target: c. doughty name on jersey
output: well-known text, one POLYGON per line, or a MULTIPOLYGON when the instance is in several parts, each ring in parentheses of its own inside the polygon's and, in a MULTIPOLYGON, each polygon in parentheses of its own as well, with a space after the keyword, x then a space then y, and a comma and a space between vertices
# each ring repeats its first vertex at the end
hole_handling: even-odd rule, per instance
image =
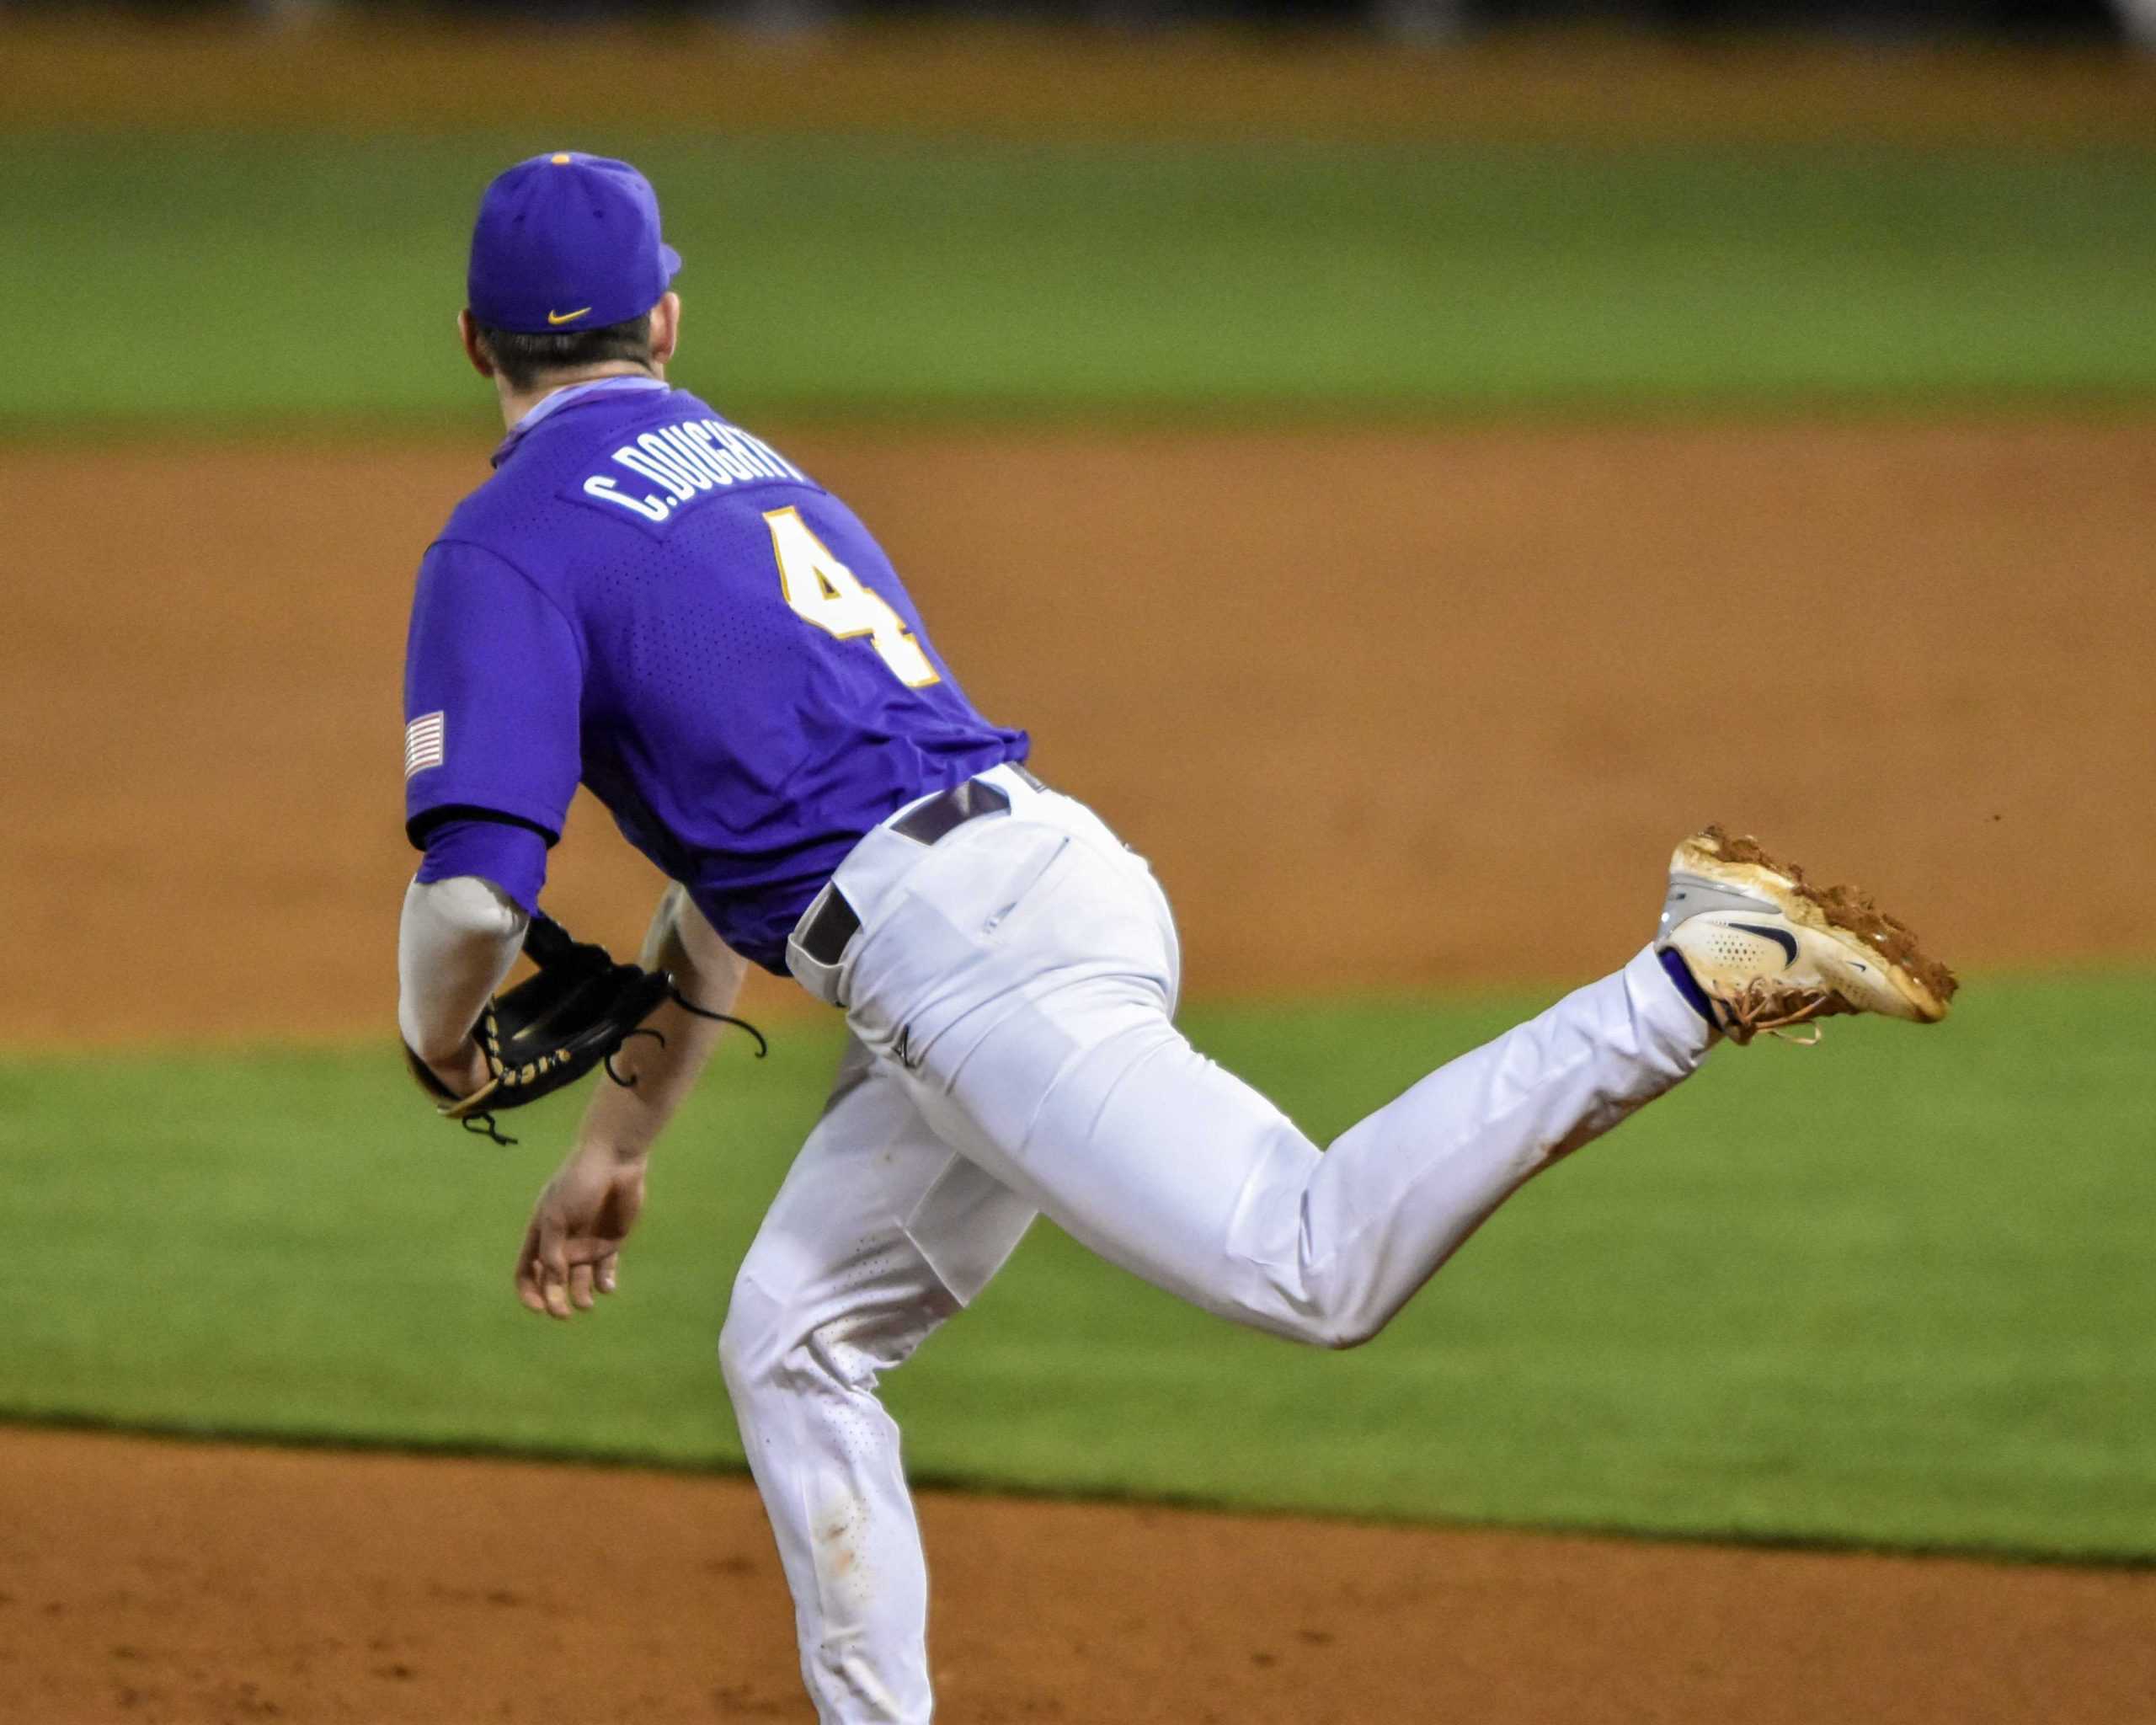
POLYGON ((655 524, 668 521, 680 507, 714 491, 738 484, 774 479, 806 482, 808 477, 758 437, 716 418, 686 420, 645 432, 613 452, 611 462, 637 479, 660 488, 659 494, 645 489, 625 490, 618 476, 605 470, 584 478, 580 490, 589 497, 618 506, 655 524))

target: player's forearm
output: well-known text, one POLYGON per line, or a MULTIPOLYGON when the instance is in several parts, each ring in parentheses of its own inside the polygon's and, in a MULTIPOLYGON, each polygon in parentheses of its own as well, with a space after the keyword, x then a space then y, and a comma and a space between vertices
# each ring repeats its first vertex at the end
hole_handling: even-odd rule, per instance
POLYGON ((483 1008, 514 964, 521 945, 527 919, 499 888, 473 876, 460 876, 431 882, 414 881, 407 890, 399 931, 399 1028, 408 1047, 432 1067, 456 1066, 483 1008))
MULTIPOLYGON (((647 1023, 665 1038, 664 1047, 650 1038, 635 1037, 616 1055, 613 1065, 631 1084, 605 1083, 593 1094, 579 1132, 579 1146, 604 1146, 624 1160, 645 1156, 694 1086, 727 1027, 698 1017, 670 1001, 647 1023)), ((745 975, 745 962, 727 948, 677 885, 663 896, 638 959, 644 968, 668 972, 686 999, 707 1012, 731 1012, 745 975)))

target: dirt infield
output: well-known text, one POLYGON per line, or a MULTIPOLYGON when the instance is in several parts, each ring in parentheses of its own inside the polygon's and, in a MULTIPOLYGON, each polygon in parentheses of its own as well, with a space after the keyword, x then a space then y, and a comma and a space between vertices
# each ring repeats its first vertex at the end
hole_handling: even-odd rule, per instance
MULTIPOLYGON (((2144 500, 2156 494, 2156 442, 2144 424, 2058 424, 881 439, 778 427, 788 451, 851 497, 884 537, 977 698, 1036 732, 1043 772, 1101 804, 1158 863, 1183 916, 1193 990, 1278 992, 1585 975, 1619 961, 1647 935, 1671 840, 1710 817, 1756 830, 1828 879, 1852 870, 1963 967, 2156 954, 2147 747, 2156 725, 2144 500)), ((398 669, 412 563, 446 509, 484 473, 483 439, 467 447, 8 452, 0 483, 14 568, 0 659, 10 839, 0 862, 21 985, 0 996, 0 1046, 95 1039, 387 1034, 400 880, 398 669)), ((2156 1719, 2156 1577, 1764 1553, 934 1498, 926 1512, 938 1576, 937 1656, 952 1721, 1977 1721, 2156 1719)), ((30 1721, 803 1719, 776 1564, 748 1490, 736 1482, 515 1466, 260 1452, 0 1433, 0 1711, 30 1721)), ((654 883, 587 809, 558 855, 555 905, 606 938, 632 939, 654 883)))
MULTIPOLYGON (((987 711, 1034 730, 1042 772, 1099 804, 1159 866, 1182 917, 1194 994, 1565 980, 1609 969, 1647 934, 1673 838, 1710 818, 1758 833, 1828 880, 1853 873, 1960 967, 2156 954, 2143 860, 2156 846, 2146 750, 2156 721, 2144 500, 2156 492, 2156 442, 2144 424, 1073 435, 946 435, 900 441, 796 429, 782 440, 878 528, 926 606, 939 644, 987 711)), ((411 568, 450 504, 485 473, 483 437, 469 447, 13 452, 0 457, 0 508, 28 581, 10 595, 0 685, 11 828, 0 886, 35 986, 0 997, 0 1040, 380 1033, 392 1018, 392 936, 401 873, 398 674, 411 568)), ((653 879, 586 808, 557 855, 555 903, 621 943, 641 931, 653 879)))
MULTIPOLYGON (((942 1715, 954 1724, 1368 1725, 1370 1721, 1683 1722, 1775 1725, 2134 1722, 2156 1712, 2156 1575, 1422 1530, 929 1495, 922 1511, 938 1592, 934 1634, 942 1715)), ((777 1562, 753 1494, 743 1483, 529 1465, 261 1451, 51 1434, 0 1432, 0 1672, 13 1717, 29 1721, 620 1721, 806 1720, 777 1562)))

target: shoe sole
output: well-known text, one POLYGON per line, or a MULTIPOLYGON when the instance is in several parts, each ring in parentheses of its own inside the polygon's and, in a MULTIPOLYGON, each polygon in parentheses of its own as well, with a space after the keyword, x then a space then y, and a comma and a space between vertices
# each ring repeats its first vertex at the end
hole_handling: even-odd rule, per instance
POLYGON ((1848 886, 1818 889, 1806 880, 1801 868, 1777 861, 1749 837, 1735 836, 1712 825, 1679 844, 1672 867, 1731 890, 1766 898, 1790 921, 1863 953, 1866 960, 1878 963, 1920 1022, 1935 1023, 1945 1018, 1960 983, 1951 969, 1924 953, 1918 936, 1904 924, 1878 909, 1865 895, 1848 886))

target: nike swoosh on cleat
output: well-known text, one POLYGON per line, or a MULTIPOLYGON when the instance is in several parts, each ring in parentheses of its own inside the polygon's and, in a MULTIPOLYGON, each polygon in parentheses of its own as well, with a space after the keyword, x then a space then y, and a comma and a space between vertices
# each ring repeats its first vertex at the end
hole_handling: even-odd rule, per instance
POLYGON ((547 313, 547 323, 552 326, 558 326, 569 323, 587 314, 593 308, 589 306, 565 313, 558 313, 551 310, 547 313))
POLYGON ((1758 935, 1774 941, 1785 950, 1787 963, 1793 963, 1797 956, 1797 944, 1793 936, 1785 931, 1764 926, 1732 921, 1729 927, 1758 935))

